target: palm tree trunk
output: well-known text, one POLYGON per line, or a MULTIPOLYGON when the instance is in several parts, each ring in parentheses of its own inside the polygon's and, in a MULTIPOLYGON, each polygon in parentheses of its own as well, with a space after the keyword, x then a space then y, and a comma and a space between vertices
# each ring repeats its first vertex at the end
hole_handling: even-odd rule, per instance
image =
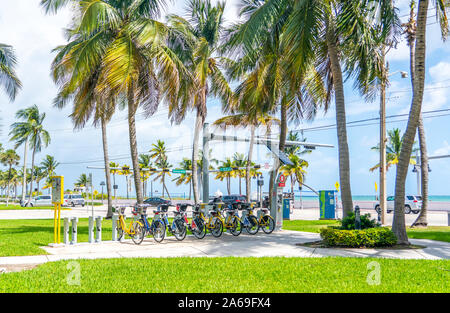
POLYGON ((101 119, 102 136, 103 150, 104 154, 105 170, 105 174, 108 203, 108 206, 106 218, 111 218, 113 214, 112 209, 112 192, 110 166, 108 146, 107 139, 107 131, 106 124, 107 124, 103 116, 101 119))
MULTIPOLYGON (((203 123, 203 119, 200 113, 200 110, 197 110, 197 114, 194 131, 193 147, 192 162, 192 180, 194 200, 195 204, 198 204, 200 200, 199 198, 198 179, 198 161, 199 147, 198 147, 200 131, 202 127, 203 123)), ((207 199, 203 201, 208 201, 208 199, 207 199)))
POLYGON ((409 244, 408 237, 406 231, 404 207, 405 209, 405 184, 416 131, 418 127, 421 113, 424 89, 425 77, 426 47, 426 30, 428 6, 429 0, 420 0, 418 7, 417 38, 416 42, 415 57, 414 86, 413 97, 406 131, 404 135, 402 147, 397 168, 397 172, 395 188, 395 194, 394 217, 392 229, 396 236, 399 244, 409 244))
POLYGON ((348 142, 347 138, 346 121, 345 101, 343 81, 342 71, 339 58, 338 49, 336 45, 335 30, 333 18, 331 16, 327 22, 326 38, 332 73, 334 82, 335 100, 336 112, 337 130, 339 150, 339 168, 341 191, 341 198, 343 210, 343 217, 346 217, 349 213, 353 211, 353 205, 350 180, 350 166, 348 142))
MULTIPOLYGON (((421 179, 422 206, 419 215, 411 227, 419 226, 426 227, 428 226, 427 219, 428 197, 429 199, 428 190, 428 155, 427 150, 425 130, 423 121, 422 112, 420 115, 418 129, 420 152, 421 179)), ((410 67, 412 90, 414 90, 415 68, 415 38, 416 34, 413 33, 408 35, 408 43, 410 50, 410 67)), ((410 14, 410 22, 414 23, 414 11, 412 8, 410 14)))
POLYGON ((8 177, 7 193, 6 200, 6 206, 10 205, 9 204, 10 187, 11 173, 12 167, 11 163, 9 166, 8 177))
POLYGON ((28 206, 30 203, 32 198, 33 190, 33 170, 34 166, 35 156, 36 149, 34 147, 33 149, 32 156, 31 171, 30 188, 29 193, 28 206))
POLYGON ((251 172, 250 174, 252 160, 253 156, 253 152, 255 133, 255 125, 251 125, 251 132, 249 148, 247 163, 246 170, 246 194, 247 202, 250 202, 251 192, 251 172))
MULTIPOLYGON (((142 189, 140 182, 140 172, 138 154, 136 134, 135 113, 136 115, 137 106, 134 101, 134 89, 130 85, 128 92, 128 115, 129 131, 131 155, 133 167, 133 173, 136 193, 137 203, 142 205, 143 201, 142 189)), ((128 193, 128 187, 127 190, 128 193)))
POLYGON ((28 142, 28 137, 25 142, 24 149, 24 161, 23 170, 22 189, 22 202, 23 206, 25 204, 26 188, 26 164, 27 160, 28 142))

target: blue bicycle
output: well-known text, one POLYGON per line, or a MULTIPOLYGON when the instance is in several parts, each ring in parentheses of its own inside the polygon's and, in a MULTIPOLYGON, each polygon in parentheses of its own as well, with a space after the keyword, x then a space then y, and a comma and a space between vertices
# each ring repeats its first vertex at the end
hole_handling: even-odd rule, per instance
POLYGON ((136 235, 137 239, 133 241, 137 244, 141 244, 144 238, 149 235, 152 235, 155 241, 159 243, 163 241, 165 236, 165 225, 159 217, 160 211, 154 211, 155 215, 150 224, 147 216, 147 209, 150 205, 136 205, 135 210, 139 212, 140 216, 139 220, 142 225, 139 229, 136 230, 137 234, 136 235))
POLYGON ((174 212, 174 218, 172 224, 169 223, 168 215, 168 211, 169 205, 163 204, 159 206, 161 214, 161 219, 164 223, 167 230, 173 235, 174 235, 177 240, 181 241, 185 239, 187 232, 187 224, 185 220, 184 212, 180 211, 180 206, 177 206, 177 211, 174 212))

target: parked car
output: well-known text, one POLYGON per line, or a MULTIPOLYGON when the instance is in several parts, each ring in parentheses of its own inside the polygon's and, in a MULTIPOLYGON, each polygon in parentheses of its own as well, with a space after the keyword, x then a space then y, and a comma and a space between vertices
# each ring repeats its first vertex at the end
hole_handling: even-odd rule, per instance
POLYGON ((167 205, 172 206, 172 205, 171 201, 158 197, 152 197, 145 200, 144 201, 145 204, 149 204, 153 206, 158 206, 162 204, 166 204, 167 205))
MULTIPOLYGON (((33 207, 48 206, 52 206, 52 199, 51 195, 41 195, 31 199, 29 206, 33 207)), ((27 204, 27 200, 26 199, 25 205, 27 204)))
POLYGON ((241 202, 247 202, 246 196, 242 195, 226 195, 222 197, 222 201, 226 204, 233 204, 241 202))
MULTIPOLYGON (((422 206, 422 198, 419 196, 408 195, 406 196, 405 197, 405 214, 411 214, 411 212, 417 215, 420 211, 422 206)), ((394 208, 395 197, 393 196, 389 196, 391 197, 387 197, 387 205, 386 212, 389 213, 393 212, 394 208)), ((376 203, 374 207, 377 213, 380 213, 380 207, 379 203, 376 203)))
POLYGON ((70 206, 74 207, 78 205, 84 207, 86 203, 85 204, 85 200, 82 195, 72 194, 67 194, 65 195, 64 196, 64 201, 63 206, 70 206))
POLYGON ((30 198, 29 196, 25 196, 24 202, 22 202, 22 198, 20 198, 20 203, 19 201, 20 205, 20 206, 24 207, 28 202, 29 197, 30 198))

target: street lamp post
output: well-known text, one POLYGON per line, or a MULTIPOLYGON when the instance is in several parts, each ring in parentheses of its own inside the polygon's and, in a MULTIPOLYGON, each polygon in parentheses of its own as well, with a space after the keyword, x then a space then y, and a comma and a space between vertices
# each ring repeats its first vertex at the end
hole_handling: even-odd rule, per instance
MULTIPOLYGON (((386 209, 387 205, 386 196, 386 167, 387 163, 386 156, 386 145, 387 141, 386 134, 386 86, 388 82, 390 76, 400 73, 402 78, 408 78, 408 73, 401 71, 399 71, 389 74, 389 63, 386 62, 386 64, 382 69, 382 73, 380 97, 380 178, 379 176, 380 182, 379 198, 381 215, 381 224, 384 225, 386 220, 386 209)), ((383 64, 385 64, 385 52, 383 48, 382 56, 383 60, 383 64)))

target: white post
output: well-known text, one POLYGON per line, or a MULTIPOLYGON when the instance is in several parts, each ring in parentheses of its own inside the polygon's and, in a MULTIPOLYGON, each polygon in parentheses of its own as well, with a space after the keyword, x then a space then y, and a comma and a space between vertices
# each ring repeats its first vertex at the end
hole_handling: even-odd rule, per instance
POLYGON ((77 244, 77 225, 78 219, 77 217, 73 217, 71 221, 72 221, 72 230, 71 245, 73 245, 77 244))
POLYGON ((70 243, 69 236, 70 230, 70 226, 69 217, 65 217, 64 220, 64 236, 63 240, 65 245, 71 244, 70 243))
POLYGON ((88 239, 89 243, 93 243, 94 241, 94 218, 93 216, 89 216, 88 229, 88 239))
POLYGON ((101 216, 97 216, 96 219, 96 237, 95 242, 97 243, 101 243, 102 239, 102 218, 101 216))

